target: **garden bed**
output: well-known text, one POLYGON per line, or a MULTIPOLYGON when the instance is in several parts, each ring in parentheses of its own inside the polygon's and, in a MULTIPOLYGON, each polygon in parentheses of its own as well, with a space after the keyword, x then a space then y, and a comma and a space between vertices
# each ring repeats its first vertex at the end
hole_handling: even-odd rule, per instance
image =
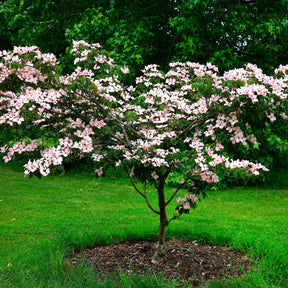
POLYGON ((155 243, 146 241, 131 242, 127 241, 109 245, 98 246, 94 248, 88 248, 69 255, 68 259, 74 264, 78 263, 85 259, 86 263, 94 265, 99 271, 100 275, 105 275, 106 272, 113 272, 119 268, 129 276, 130 272, 135 272, 139 274, 147 274, 149 270, 156 274, 163 272, 166 279, 173 280, 178 278, 178 282, 183 283, 189 280, 195 287, 205 280, 226 279, 230 276, 239 277, 253 267, 253 262, 251 258, 245 254, 241 252, 229 249, 228 247, 204 245, 195 241, 191 242, 179 241, 174 240, 167 242, 167 254, 165 262, 161 264, 152 264, 151 260, 155 243))

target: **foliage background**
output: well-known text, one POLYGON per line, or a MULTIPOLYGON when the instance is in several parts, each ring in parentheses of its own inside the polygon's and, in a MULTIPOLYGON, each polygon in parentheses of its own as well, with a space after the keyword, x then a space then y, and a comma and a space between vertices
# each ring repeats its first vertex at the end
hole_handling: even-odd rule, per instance
POLYGON ((110 52, 121 64, 126 63, 137 73, 144 65, 154 63, 160 64, 164 68, 170 61, 187 60, 204 63, 210 61, 223 71, 237 67, 241 67, 247 62, 256 64, 266 72, 271 73, 275 67, 288 62, 287 45, 288 3, 284 0, 273 1, 269 0, 258 1, 252 0, 207 0, 171 1, 167 0, 145 1, 138 0, 134 1, 121 0, 99 1, 82 1, 70 0, 66 1, 38 0, 34 1, 24 0, 7 0, 0 3, 0 19, 1 23, 0 34, 1 49, 8 49, 15 45, 38 45, 43 52, 52 52, 58 55, 64 54, 72 39, 77 40, 82 39, 91 42, 98 42, 110 52))

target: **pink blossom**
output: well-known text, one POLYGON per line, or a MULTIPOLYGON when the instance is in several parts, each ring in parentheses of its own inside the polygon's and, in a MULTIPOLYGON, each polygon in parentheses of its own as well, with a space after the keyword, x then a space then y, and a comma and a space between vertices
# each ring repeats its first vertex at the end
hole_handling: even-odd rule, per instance
POLYGON ((273 114, 275 113, 270 113, 269 115, 266 111, 266 115, 268 119, 269 119, 271 123, 275 121, 276 119, 275 115, 273 114))
POLYGON ((178 201, 178 203, 182 201, 182 198, 178 197, 176 200, 177 203, 178 201))
POLYGON ((122 73, 124 74, 128 74, 129 73, 129 69, 128 68, 124 66, 125 67, 122 67, 120 68, 122 73))
POLYGON ((198 197, 194 196, 196 195, 190 194, 189 197, 192 202, 193 203, 194 203, 199 200, 198 197))
POLYGON ((190 203, 189 202, 185 202, 183 205, 183 208, 187 210, 191 209, 190 208, 190 203))
POLYGON ((99 176, 97 177, 101 177, 103 174, 103 167, 99 167, 101 168, 95 170, 95 173, 99 176))

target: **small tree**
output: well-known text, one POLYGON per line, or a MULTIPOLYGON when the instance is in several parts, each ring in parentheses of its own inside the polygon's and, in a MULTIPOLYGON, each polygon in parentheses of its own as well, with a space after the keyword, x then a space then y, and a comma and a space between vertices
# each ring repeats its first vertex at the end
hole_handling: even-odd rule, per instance
POLYGON ((234 159, 225 153, 225 144, 230 143, 244 145, 247 149, 259 145, 248 120, 275 121, 278 117, 287 118, 284 109, 287 102, 287 87, 286 66, 278 69, 275 77, 265 75, 256 66, 248 64, 245 69, 238 69, 226 72, 222 77, 217 74, 217 68, 211 64, 203 65, 195 63, 170 63, 170 69, 166 74, 158 70, 157 65, 150 65, 144 68, 142 76, 136 79, 135 86, 126 87, 121 84, 122 78, 129 72, 127 68, 113 66, 113 60, 106 56, 99 44, 89 44, 83 41, 74 42, 72 53, 75 58, 75 71, 68 75, 61 75, 61 67, 53 54, 42 54, 37 47, 15 47, 12 52, 1 51, 0 76, 1 90, 0 103, 0 125, 19 125, 24 129, 31 127, 39 127, 39 137, 35 139, 22 139, 16 143, 0 147, 5 162, 12 160, 15 153, 41 151, 33 154, 35 158, 24 165, 26 175, 39 173, 44 176, 48 175, 54 167, 61 166, 64 158, 75 156, 80 158, 87 155, 93 159, 98 166, 95 172, 101 177, 107 165, 122 166, 136 190, 145 200, 148 206, 160 219, 158 240, 152 262, 156 263, 162 261, 165 256, 165 231, 169 222, 196 207, 197 194, 202 193, 204 185, 218 182, 218 177, 236 169, 248 175, 258 175, 260 170, 268 170, 263 165, 245 160, 234 159), (181 175, 176 190, 168 200, 164 190, 167 177, 173 175, 181 175), (184 198, 177 197, 178 206, 169 220, 165 209, 181 189, 189 191, 184 198), (156 187, 158 195, 158 207, 152 207, 145 190, 148 183, 156 187), (139 179, 144 185, 143 191, 136 186, 135 178, 139 179))

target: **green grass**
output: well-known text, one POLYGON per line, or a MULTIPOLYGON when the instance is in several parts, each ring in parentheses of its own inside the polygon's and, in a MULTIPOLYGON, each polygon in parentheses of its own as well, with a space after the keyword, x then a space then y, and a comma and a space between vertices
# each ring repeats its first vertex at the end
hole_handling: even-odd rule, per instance
MULTIPOLYGON (((23 172, 1 165, 0 170, 0 287, 105 287, 174 287, 172 283, 165 283, 163 278, 150 275, 143 277, 136 275, 126 278, 120 273, 107 276, 106 280, 100 280, 96 272, 83 264, 71 268, 65 261, 65 255, 73 249, 129 239, 156 239, 158 227, 158 219, 146 206, 142 199, 126 180, 98 179, 88 176, 68 175, 62 178, 27 179, 23 177, 23 172)), ((235 278, 225 282, 215 282, 204 285, 211 287, 288 287, 288 263, 287 242, 288 236, 288 190, 257 188, 236 188, 218 192, 208 193, 209 197, 200 203, 197 209, 170 224, 167 230, 167 238, 173 238, 203 241, 208 243, 229 245, 252 254, 257 263, 257 272, 250 272, 240 279, 235 278)), ((149 196, 153 204, 157 203, 154 192, 150 191, 149 196)), ((172 202, 169 209, 170 216, 175 207, 172 202)), ((169 189, 168 194, 174 191, 169 189)))

